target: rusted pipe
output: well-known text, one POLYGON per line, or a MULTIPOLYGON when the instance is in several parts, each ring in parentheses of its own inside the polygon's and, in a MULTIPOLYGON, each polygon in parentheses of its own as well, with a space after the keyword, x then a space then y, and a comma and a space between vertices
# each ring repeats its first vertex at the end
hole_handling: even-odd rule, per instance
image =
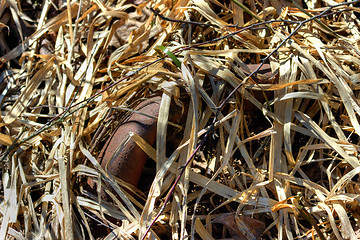
MULTIPOLYGON (((135 186, 138 185, 144 166, 148 158, 147 154, 132 140, 130 140, 120 153, 111 160, 117 148, 124 140, 130 132, 136 133, 151 145, 155 144, 156 136, 157 120, 161 99, 160 95, 148 99, 142 102, 134 109, 136 112, 130 114, 130 116, 126 119, 123 122, 107 141, 100 153, 98 160, 104 169, 107 164, 108 173, 113 175, 135 186)), ((259 77, 254 80, 261 82, 264 80, 274 77, 269 64, 265 64, 258 73, 259 77)), ((248 67, 250 71, 253 71, 260 65, 256 64, 249 64, 248 67)), ((179 115, 175 117, 173 116, 168 120, 181 118, 178 112, 171 115, 179 115)), ((256 109, 250 110, 254 107, 249 106, 245 106, 246 111, 252 111, 256 109)), ((247 103, 244 105, 250 105, 252 103, 247 103)), ((259 98, 263 97, 260 93, 259 98)))
POLYGON ((161 100, 161 96, 156 96, 141 102, 134 110, 138 112, 131 113, 129 117, 125 120, 106 142, 100 153, 98 160, 104 169, 107 164, 108 173, 113 175, 135 186, 138 185, 145 163, 148 157, 146 153, 132 140, 129 141, 121 152, 110 162, 117 148, 124 140, 130 132, 136 133, 151 145, 155 144, 156 134, 157 119, 159 112, 159 108, 161 100))

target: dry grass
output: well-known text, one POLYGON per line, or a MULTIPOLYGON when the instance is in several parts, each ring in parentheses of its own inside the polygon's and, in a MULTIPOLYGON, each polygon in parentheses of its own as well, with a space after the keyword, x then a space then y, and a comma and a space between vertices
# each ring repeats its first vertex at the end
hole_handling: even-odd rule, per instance
POLYGON ((0 0, 0 41, 2 53, 1 87, 1 131, 0 135, 2 176, 0 214, 1 220, 0 239, 93 239, 95 219, 105 224, 112 233, 105 238, 133 239, 142 237, 156 215, 164 207, 150 232, 152 239, 218 238, 251 239, 259 238, 270 239, 359 239, 360 202, 358 177, 360 166, 358 156, 360 127, 359 82, 360 54, 359 9, 351 5, 342 5, 331 10, 328 15, 309 21, 305 20, 320 13, 337 2, 310 0, 299 9, 299 4, 276 0, 245 1, 246 11, 235 1, 199 0, 148 0, 136 6, 123 1, 97 0, 69 1, 59 9, 60 3, 44 0, 29 5, 26 1, 0 0), (156 175, 150 188, 144 194, 130 186, 135 193, 129 194, 125 184, 106 173, 95 159, 108 135, 97 135, 107 124, 108 117, 124 115, 139 100, 155 94, 162 94, 156 146, 150 146, 137 135, 129 134, 156 163, 156 175), (249 79, 246 64, 258 63, 283 42, 283 44, 268 60, 274 73, 279 72, 277 81, 255 84, 249 79), (180 123, 182 140, 170 153, 166 151, 173 142, 165 140, 174 133, 167 130, 171 101, 184 106, 187 121, 180 123), (219 106, 241 82, 238 90, 217 114, 213 131, 184 173, 168 202, 163 206, 164 200, 180 171, 210 127, 219 106), (109 205, 84 189, 87 176, 114 189, 113 203, 109 205), (295 21, 291 23, 277 22, 260 25, 261 29, 252 29, 229 35, 239 27, 279 19, 295 21), (150 6, 167 18, 214 24, 201 26, 163 20, 150 11, 150 6), (164 46, 177 57, 168 57, 165 49, 157 46, 164 46), (267 100, 261 97, 261 90, 266 92, 267 100), (300 22, 305 23, 294 32, 300 22), (196 47, 184 48, 197 43, 196 47), (293 32, 292 38, 284 41, 293 32))

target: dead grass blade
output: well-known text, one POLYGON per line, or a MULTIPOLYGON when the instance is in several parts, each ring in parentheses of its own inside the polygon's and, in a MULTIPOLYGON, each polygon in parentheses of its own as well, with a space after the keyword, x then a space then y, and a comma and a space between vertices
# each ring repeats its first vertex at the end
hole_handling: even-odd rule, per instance
MULTIPOLYGON (((359 171, 360 98, 359 1, 283 1, 187 0, 177 1, 157 0, 31 1, 0 0, 0 50, 1 58, 0 81, 0 239, 114 239, 182 239, 255 238, 286 239, 356 239, 360 237, 359 218, 359 171), (114 131, 126 122, 131 114, 142 114, 142 110, 134 110, 139 103, 161 95, 159 115, 152 118, 157 120, 156 141, 152 145, 145 137, 130 130, 113 148, 112 158, 104 164, 100 157, 114 131), (122 172, 115 176, 109 174, 109 169, 131 141, 149 157, 138 187, 121 180, 122 172)), ((138 161, 126 156, 124 161, 138 161)))

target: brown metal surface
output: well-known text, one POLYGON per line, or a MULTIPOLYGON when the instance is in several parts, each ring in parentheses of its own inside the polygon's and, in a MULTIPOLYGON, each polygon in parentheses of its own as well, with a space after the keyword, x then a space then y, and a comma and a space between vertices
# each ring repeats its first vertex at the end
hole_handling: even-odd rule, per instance
POLYGON ((140 103, 134 110, 141 113, 132 113, 119 127, 107 141, 100 154, 98 160, 103 168, 108 164, 108 173, 113 175, 135 186, 137 186, 146 161, 148 157, 133 140, 129 141, 121 152, 117 156, 113 156, 119 145, 123 142, 130 132, 136 133, 151 145, 155 144, 156 134, 156 130, 157 120, 161 98, 160 95, 146 100, 140 103))
MULTIPOLYGON (((151 145, 155 144, 157 123, 156 118, 158 117, 161 98, 162 97, 158 96, 146 100, 140 103, 134 110, 139 113, 131 113, 129 117, 123 122, 107 141, 100 153, 98 160, 104 169, 108 169, 108 173, 113 175, 135 186, 137 186, 139 182, 144 166, 148 158, 147 154, 141 150, 132 139, 116 156, 114 154, 119 145, 123 142, 130 132, 134 132, 140 136, 151 145), (153 117, 144 116, 146 115, 152 116, 153 117)), ((256 81, 262 81, 274 77, 269 64, 264 64, 256 78, 256 81)), ((245 108, 248 112, 253 110, 252 104, 248 102, 245 104, 245 108)), ((258 66, 258 64, 250 64, 248 67, 253 72, 258 66)), ((260 98, 264 98, 262 94, 256 93, 260 98)))
MULTIPOLYGON (((255 76, 251 78, 256 81, 258 83, 271 83, 276 82, 278 78, 278 72, 272 73, 270 64, 264 64, 255 76)), ((252 90, 252 94, 257 100, 261 102, 265 102, 267 97, 268 100, 273 98, 273 94, 274 93, 265 91, 266 92, 252 90)), ((244 103, 244 112, 248 114, 258 110, 258 108, 253 105, 249 100, 245 100, 244 103)), ((256 70, 259 65, 260 64, 248 64, 247 67, 251 70, 247 73, 249 74, 254 71, 256 70)))
MULTIPOLYGON (((264 64, 259 70, 255 79, 258 83, 263 83, 270 82, 275 78, 277 74, 272 72, 270 64, 264 64)), ((260 64, 248 64, 247 67, 248 67, 250 71, 249 74, 254 71, 256 70, 259 65, 260 64)))

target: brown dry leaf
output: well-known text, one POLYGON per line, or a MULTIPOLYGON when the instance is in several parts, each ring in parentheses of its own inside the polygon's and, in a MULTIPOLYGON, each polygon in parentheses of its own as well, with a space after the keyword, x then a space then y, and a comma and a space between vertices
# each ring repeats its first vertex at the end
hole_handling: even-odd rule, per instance
POLYGON ((224 214, 220 216, 213 220, 214 223, 219 223, 225 225, 229 232, 232 238, 238 240, 244 240, 257 239, 262 234, 265 229, 265 223, 262 222, 248 216, 240 215, 242 216, 237 216, 233 214, 229 213, 230 214, 224 214))

